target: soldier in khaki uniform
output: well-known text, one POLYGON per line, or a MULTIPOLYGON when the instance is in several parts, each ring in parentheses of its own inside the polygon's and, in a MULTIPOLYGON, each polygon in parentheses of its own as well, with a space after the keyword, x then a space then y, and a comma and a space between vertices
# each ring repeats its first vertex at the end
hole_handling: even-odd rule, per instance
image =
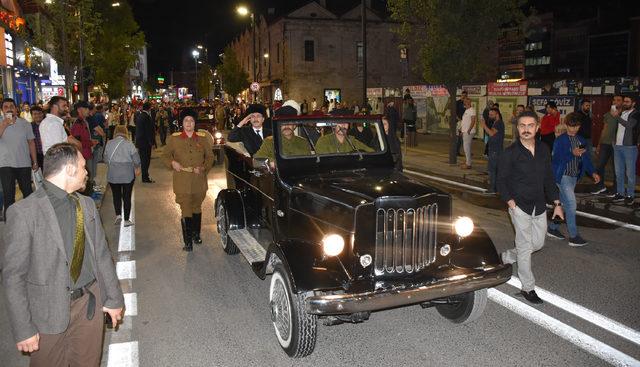
POLYGON ((343 123, 338 123, 333 127, 334 132, 320 137, 316 145, 316 153, 321 154, 348 153, 356 151, 367 152, 373 152, 373 149, 353 137, 349 137, 347 134, 349 124, 343 123))
MULTIPOLYGON (((294 123, 290 124, 280 124, 281 147, 280 154, 285 157, 303 156, 311 154, 310 147, 308 140, 294 134, 294 130, 297 124, 294 123)), ((274 168, 275 166, 275 156, 273 136, 265 138, 259 150, 254 154, 254 158, 268 158, 274 168)), ((275 111, 274 116, 294 116, 299 115, 299 107, 295 101, 289 100, 283 104, 283 106, 275 111)))
POLYGON ((174 133, 170 136, 164 149, 164 159, 167 166, 173 169, 173 190, 176 197, 176 201, 180 206, 182 214, 181 223, 185 245, 182 250, 192 251, 192 243, 198 244, 202 243, 200 236, 202 212, 201 205, 205 197, 208 186, 207 175, 213 164, 214 158, 211 144, 205 133, 195 131, 195 111, 186 110, 182 115, 183 131, 174 133))

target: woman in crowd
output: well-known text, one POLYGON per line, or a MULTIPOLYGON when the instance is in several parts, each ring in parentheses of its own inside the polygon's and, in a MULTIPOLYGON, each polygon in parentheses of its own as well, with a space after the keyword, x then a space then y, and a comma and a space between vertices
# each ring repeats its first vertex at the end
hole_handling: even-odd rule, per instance
POLYGON ((122 208, 124 203, 124 226, 130 226, 134 224, 130 219, 131 203, 131 199, 135 176, 139 175, 141 162, 137 149, 129 139, 126 125, 117 125, 114 129, 114 138, 107 143, 104 154, 104 160, 107 165, 107 180, 112 190, 114 207, 116 215, 115 224, 119 224, 122 219, 122 208))

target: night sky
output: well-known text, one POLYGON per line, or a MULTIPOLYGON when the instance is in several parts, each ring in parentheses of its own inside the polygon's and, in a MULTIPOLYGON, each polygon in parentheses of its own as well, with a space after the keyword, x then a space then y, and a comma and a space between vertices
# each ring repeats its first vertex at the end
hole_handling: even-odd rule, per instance
MULTIPOLYGON (((199 42, 209 48, 209 63, 213 65, 217 64, 217 56, 232 39, 249 26, 250 20, 237 15, 235 9, 240 4, 248 6, 258 14, 266 14, 268 8, 275 8, 277 14, 284 14, 309 2, 308 0, 137 0, 130 0, 137 21, 144 32, 149 45, 148 54, 149 75, 151 79, 161 72, 166 77, 171 70, 179 71, 191 69, 193 62, 191 52, 199 42)), ((638 14, 639 0, 618 0, 596 1, 574 0, 530 0, 529 5, 534 6, 542 11, 554 11, 558 18, 568 21, 593 17, 597 14, 597 4, 607 3, 605 11, 638 14)), ((360 0, 327 0, 328 7, 339 15, 357 5, 360 0)), ((373 0, 374 9, 385 11, 385 0, 373 0)))

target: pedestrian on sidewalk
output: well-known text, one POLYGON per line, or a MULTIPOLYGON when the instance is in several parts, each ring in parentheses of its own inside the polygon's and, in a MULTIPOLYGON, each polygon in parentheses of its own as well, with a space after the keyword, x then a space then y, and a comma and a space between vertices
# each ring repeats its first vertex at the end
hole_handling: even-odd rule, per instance
POLYGON ((43 154, 52 146, 59 143, 67 142, 73 144, 80 150, 83 144, 68 133, 65 127, 65 118, 69 116, 69 106, 68 101, 66 98, 59 96, 53 96, 48 103, 49 111, 39 127, 42 144, 43 154))
MULTIPOLYGON (((392 131, 389 117, 385 115, 382 118, 384 132, 387 138, 389 146, 389 150, 393 158, 394 164, 394 168, 399 171, 403 171, 401 144, 396 134, 392 131)), ((378 151, 380 150, 378 146, 378 151)))
MULTIPOLYGON (((587 242, 579 235, 576 223, 576 216, 577 204, 575 194, 575 188, 578 181, 585 174, 592 176, 595 183, 599 182, 600 178, 592 164, 586 139, 578 134, 584 117, 576 113, 570 113, 565 118, 565 123, 568 131, 556 138, 552 155, 552 165, 556 184, 559 189, 560 200, 564 208, 567 230, 569 234, 569 245, 575 247, 585 246, 587 242)), ((564 240, 565 238, 559 230, 559 223, 552 222, 548 224, 547 235, 554 238, 564 240)))
MULTIPOLYGON (((481 118, 488 127, 491 128, 491 122, 489 118, 489 113, 490 109, 496 107, 496 104, 491 100, 487 100, 487 103, 485 108, 482 113, 481 118)), ((484 157, 488 157, 488 145, 489 135, 485 133, 483 135, 484 148, 483 155, 484 157)))
POLYGON ((547 113, 542 119, 540 129, 540 135, 541 141, 545 143, 550 152, 553 148, 553 144, 555 139, 555 131, 556 127, 560 124, 560 113, 558 112, 556 103, 553 101, 549 101, 546 106, 547 113))
POLYGON ((476 133, 476 114, 475 110, 472 106, 471 100, 467 98, 464 102, 465 111, 462 119, 461 126, 463 141, 463 148, 465 155, 465 162, 460 168, 467 169, 472 169, 472 145, 473 137, 476 133))
POLYGON ((461 98, 456 102, 456 113, 457 123, 456 128, 457 134, 456 151, 458 156, 463 156, 461 150, 463 143, 461 127, 461 122, 465 111, 464 102, 468 97, 468 92, 464 89, 461 94, 461 98))
POLYGON ((136 176, 141 173, 141 161, 137 149, 129 139, 127 127, 123 125, 117 125, 114 131, 114 138, 108 142, 105 148, 104 159, 107 166, 107 181, 112 189, 113 201, 116 216, 115 223, 117 226, 123 218, 122 214, 124 214, 124 226, 127 227, 135 224, 130 220, 131 202, 132 192, 136 176), (121 211, 124 203, 124 213, 121 211))
POLYGON ((104 313, 108 313, 115 327, 121 318, 124 305, 123 295, 103 229, 99 214, 92 199, 76 193, 84 188, 86 180, 85 160, 74 144, 62 143, 49 148, 44 159, 44 183, 34 194, 9 208, 8 222, 4 232, 5 251, 1 259, 2 277, 11 329, 18 351, 30 354, 30 367, 99 366, 103 349, 104 313))
POLYGON ((14 100, 9 98, 4 98, 1 105, 3 118, 0 122, 0 180, 4 197, 4 218, 6 219, 7 208, 15 202, 16 185, 16 181, 24 199, 32 193, 31 179, 32 172, 38 169, 35 139, 32 128, 29 122, 17 116, 17 107, 14 100))
POLYGON ((518 117, 521 113, 525 111, 525 106, 521 104, 516 106, 516 108, 513 113, 511 120, 512 132, 512 137, 514 141, 518 139, 519 138, 518 134, 517 123, 518 117))
MULTIPOLYGON (((90 105, 89 114, 87 118, 87 122, 90 129, 91 137, 93 143, 92 152, 93 159, 91 160, 91 164, 88 171, 93 172, 93 178, 95 179, 97 172, 98 163, 103 161, 104 146, 106 138, 106 120, 103 114, 103 110, 102 105, 96 105, 92 103, 90 105)), ((104 188, 96 184, 94 179, 94 184, 93 191, 104 191, 104 188)))
POLYGON ((171 135, 164 150, 164 160, 167 166, 173 170, 173 189, 175 196, 175 201, 179 204, 181 211, 181 222, 184 244, 183 251, 192 251, 193 243, 201 244, 202 203, 206 195, 208 186, 207 175, 213 164, 214 157, 212 147, 205 134, 195 131, 196 112, 192 110, 184 110, 182 117, 183 132, 177 132, 171 135))
POLYGON ((388 118, 390 130, 392 134, 397 136, 397 132, 399 127, 400 122, 400 118, 398 110, 395 106, 395 103, 392 99, 387 105, 385 109, 384 113, 388 118))
POLYGON ((417 111, 414 102, 413 98, 410 96, 404 100, 403 105, 403 124, 406 130, 407 146, 412 147, 417 146, 416 137, 416 129, 417 111))
POLYGON ((501 254, 501 258, 504 263, 511 264, 518 262, 518 275, 522 284, 521 293, 527 301, 536 304, 544 303, 535 292, 535 279, 531 266, 531 254, 543 248, 547 227, 546 204, 548 199, 554 203, 553 217, 563 218, 563 213, 559 197, 558 189, 555 183, 551 163, 551 155, 546 145, 536 139, 536 134, 540 127, 537 113, 528 111, 522 113, 518 118, 519 139, 504 150, 499 162, 497 184, 501 199, 507 203, 510 217, 515 230, 515 248, 507 250, 501 254))
POLYGON ((611 161, 613 165, 613 189, 611 190, 615 195, 616 189, 615 162, 613 148, 617 133, 618 123, 612 113, 613 110, 620 111, 622 110, 623 99, 622 95, 617 94, 613 96, 611 110, 603 116, 603 120, 604 124, 599 143, 595 150, 596 155, 598 158, 597 172, 601 178, 600 182, 596 186, 592 193, 594 195, 607 193, 608 189, 605 185, 606 171, 606 167, 609 161, 611 161))
POLYGON ((484 131, 489 137, 487 144, 488 150, 488 164, 489 186, 489 191, 486 193, 493 194, 497 192, 497 175, 499 159, 503 149, 503 144, 505 132, 505 128, 500 111, 496 108, 491 108, 488 115, 488 118, 491 128, 482 119, 481 126, 484 131))
POLYGON ((152 148, 155 143, 155 130, 153 121, 150 113, 151 103, 145 101, 142 111, 137 114, 135 121, 136 128, 135 131, 136 136, 135 141, 136 146, 140 155, 141 160, 142 182, 145 183, 152 183, 156 182, 149 177, 149 170, 152 148))
POLYGON ((34 136, 34 140, 36 148, 36 152, 38 167, 42 168, 44 156, 42 146, 42 142, 39 127, 41 123, 44 118, 44 113, 41 107, 34 105, 30 110, 32 118, 31 124, 34 136))
POLYGON ((611 110, 611 114, 615 119, 618 124, 614 147, 615 170, 616 174, 617 192, 612 202, 620 203, 623 202, 627 205, 632 205, 635 199, 636 169, 636 161, 638 157, 638 140, 640 133, 640 111, 636 109, 636 102, 632 96, 623 96, 622 111, 611 110), (625 176, 626 178, 626 191, 625 188, 625 176))
POLYGON ((70 132, 73 137, 81 143, 81 148, 80 150, 86 162, 86 168, 88 172, 88 183, 86 188, 89 195, 93 185, 96 172, 92 170, 93 164, 93 148, 94 144, 97 144, 97 141, 91 139, 91 135, 89 126, 86 120, 89 114, 90 106, 86 101, 80 100, 74 106, 74 110, 77 116, 71 128, 70 132))
MULTIPOLYGON (((161 145, 164 146, 166 145, 167 131, 169 124, 169 114, 166 108, 160 108, 156 114, 156 123, 158 127, 159 136, 160 136, 161 145)), ((215 111, 216 115, 217 120, 217 113, 222 108, 218 107, 215 111)), ((221 121, 219 125, 216 120, 216 126, 223 126, 221 121)), ((224 116, 221 118, 224 119, 224 116)))
POLYGON ((592 154, 593 150, 592 137, 592 128, 591 105, 591 101, 586 99, 581 101, 580 109, 577 113, 577 117, 581 120, 580 127, 578 134, 585 139, 586 147, 588 154, 592 154))

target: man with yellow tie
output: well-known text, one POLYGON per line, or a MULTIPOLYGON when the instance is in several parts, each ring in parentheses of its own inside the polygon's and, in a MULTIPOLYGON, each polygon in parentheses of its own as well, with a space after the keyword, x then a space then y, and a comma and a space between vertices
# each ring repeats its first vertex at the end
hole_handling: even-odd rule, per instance
POLYGON ((122 317, 124 301, 115 268, 98 213, 92 199, 76 193, 85 188, 87 175, 84 158, 75 146, 67 143, 61 143, 50 147, 44 158, 44 184, 35 193, 11 206, 4 232, 4 250, 1 254, 0 263, 7 307, 12 331, 18 350, 31 355, 30 366, 99 366, 102 349, 102 339, 104 324, 103 312, 110 316, 114 327, 122 317))

